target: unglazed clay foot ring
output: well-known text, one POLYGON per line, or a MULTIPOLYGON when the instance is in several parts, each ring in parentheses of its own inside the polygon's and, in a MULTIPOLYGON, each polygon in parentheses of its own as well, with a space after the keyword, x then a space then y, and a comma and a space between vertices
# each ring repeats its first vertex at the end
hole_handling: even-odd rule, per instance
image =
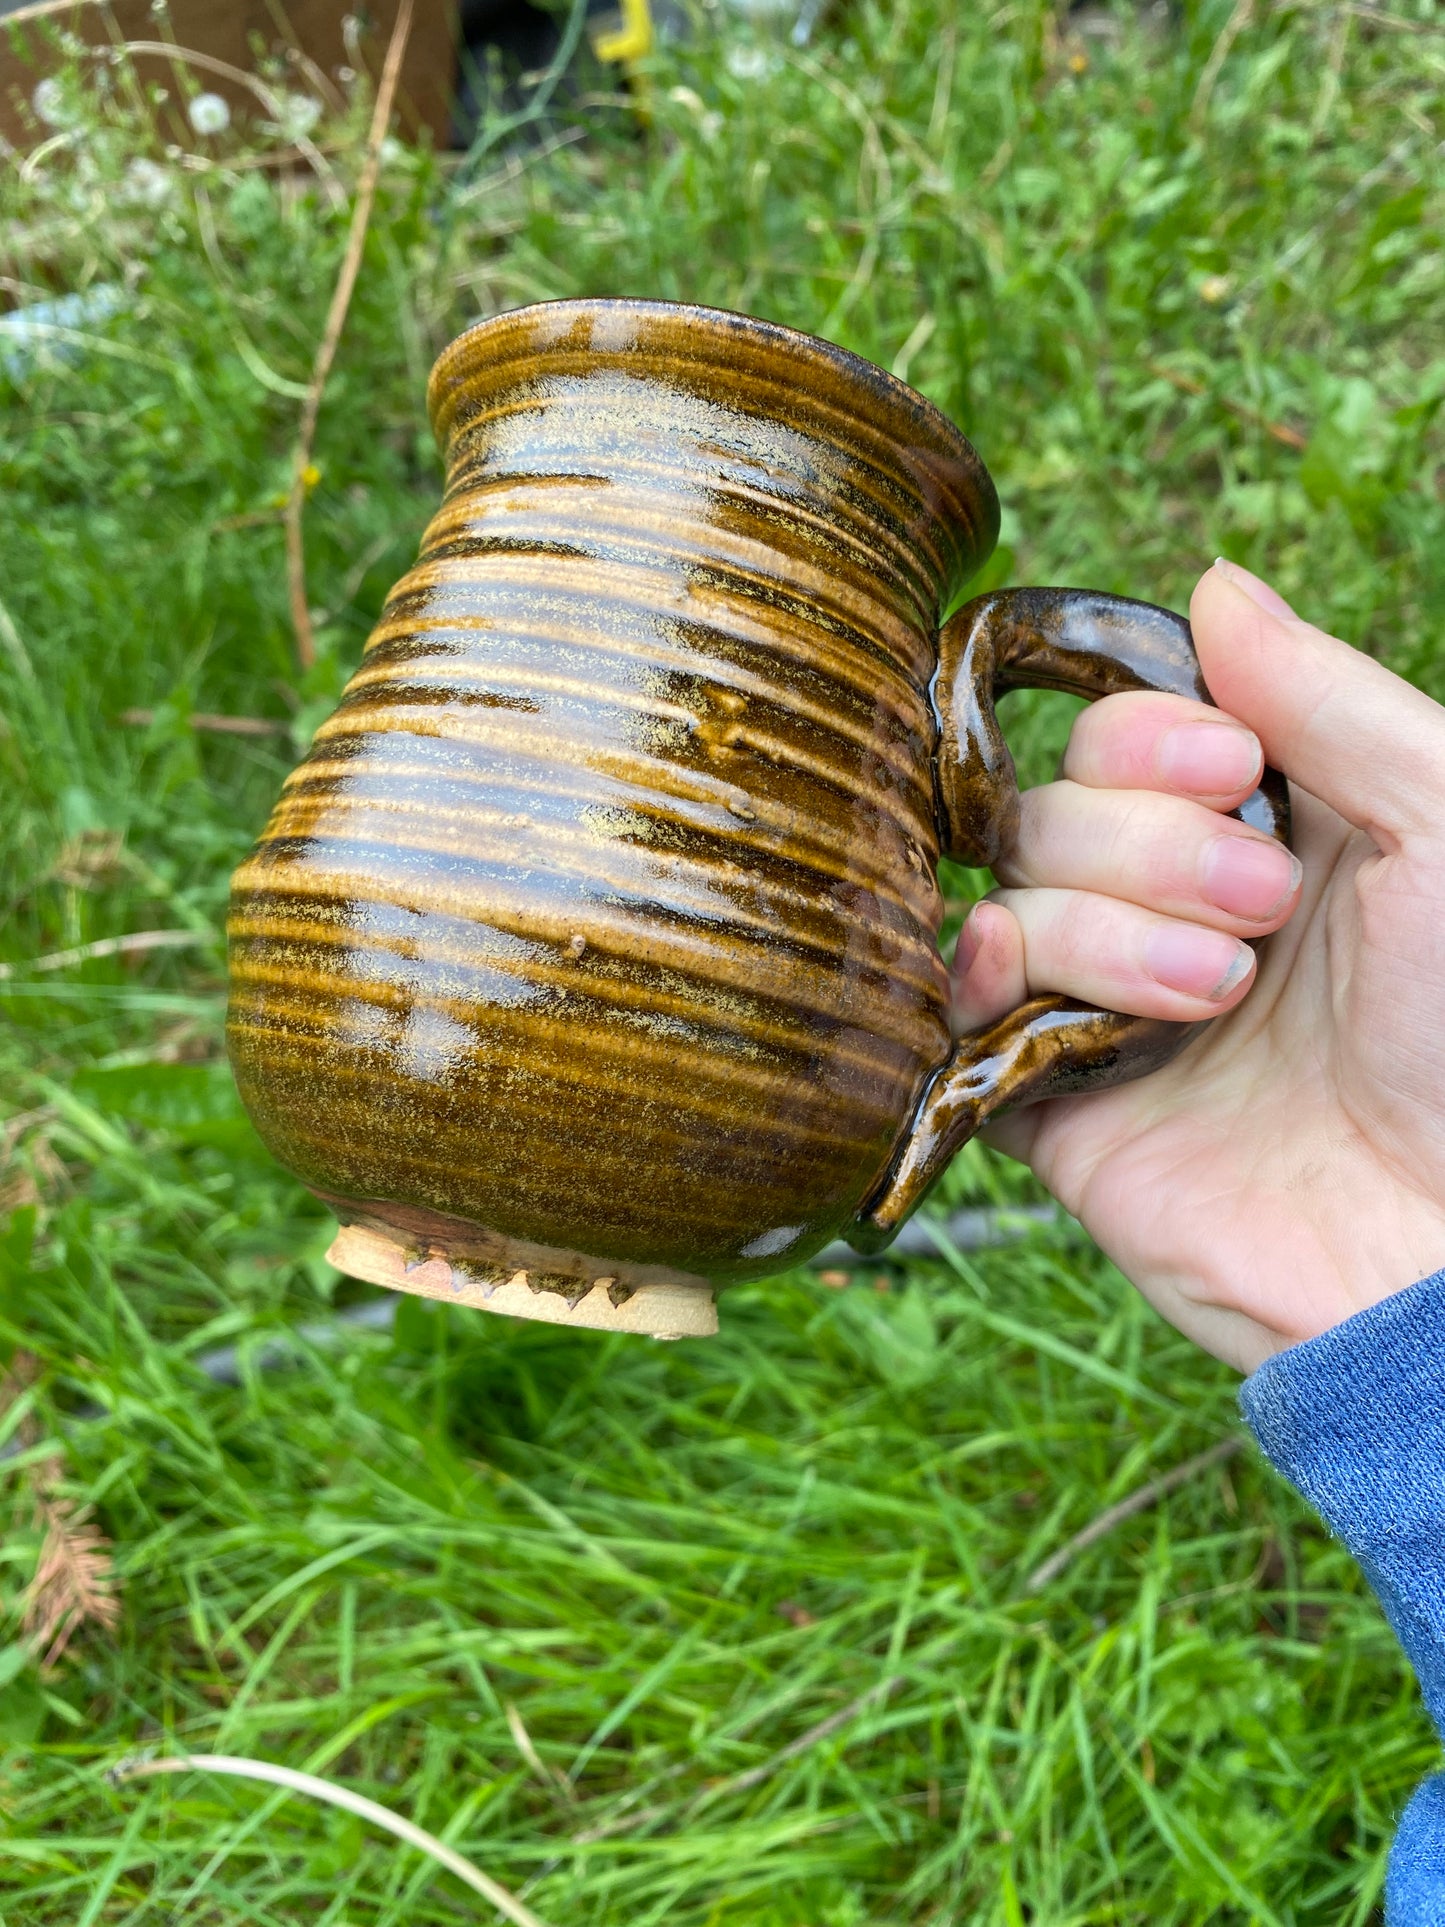
POLYGON ((710 1290, 674 1284, 641 1285, 623 1296, 614 1277, 597 1277, 579 1298, 570 1299, 557 1290, 534 1287, 525 1269, 500 1279, 461 1263, 453 1263, 435 1246, 422 1251, 374 1229, 352 1225, 342 1227, 326 1254, 327 1261, 345 1274, 377 1285, 467 1307, 573 1328, 631 1333, 665 1340, 716 1335, 718 1328, 716 1301, 710 1290))

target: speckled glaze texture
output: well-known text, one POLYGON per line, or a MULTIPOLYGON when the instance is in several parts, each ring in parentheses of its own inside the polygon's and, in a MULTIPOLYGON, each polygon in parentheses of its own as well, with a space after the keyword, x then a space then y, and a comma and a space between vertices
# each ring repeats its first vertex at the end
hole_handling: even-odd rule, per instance
POLYGON ((593 1279, 723 1281, 775 1271, 841 1233, 884 1242, 962 1138, 1004 1098, 1134 1074, 1176 1047, 1184 1032, 1045 1001, 953 1051, 935 871, 941 845, 986 861, 1017 808, 1011 767, 992 720, 992 692, 1022 681, 1080 688, 1199 686, 1181 619, 1105 598, 984 597, 937 635, 938 615, 992 549, 998 519, 993 487, 972 448, 937 411, 897 381, 835 347, 743 317, 658 303, 550 303, 481 323, 442 353, 428 395, 448 483, 416 565, 393 590, 356 673, 232 884, 230 1053, 243 1099, 270 1149, 348 1219, 484 1264, 531 1264, 533 1289, 593 1279))

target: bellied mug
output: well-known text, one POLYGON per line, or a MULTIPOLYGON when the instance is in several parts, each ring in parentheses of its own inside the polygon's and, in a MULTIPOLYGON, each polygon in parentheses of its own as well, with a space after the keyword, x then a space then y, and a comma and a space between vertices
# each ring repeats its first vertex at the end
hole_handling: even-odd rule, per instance
MULTIPOLYGON (((1167 1060, 1191 1029, 1041 996, 980 1033, 951 1036, 937 860, 989 865, 1012 833, 1019 796, 993 702, 1006 689, 1165 690, 1208 701, 1185 620, 1144 603, 1073 589, 994 591, 939 620, 992 551, 999 527, 995 488, 974 449, 938 410, 898 380, 836 346, 739 314, 634 299, 538 304, 482 322, 444 350, 429 379, 428 411, 446 463, 446 490, 414 566, 392 590, 358 668, 232 883, 229 1048, 241 1095, 263 1139, 342 1219, 335 1262, 379 1282, 551 1321, 673 1335, 713 1328, 715 1286, 791 1267, 837 1236, 880 1250, 957 1149, 999 1106, 1117 1083, 1167 1060)), ((1276 837, 1288 835, 1284 784, 1270 772, 1239 814, 1276 837)))

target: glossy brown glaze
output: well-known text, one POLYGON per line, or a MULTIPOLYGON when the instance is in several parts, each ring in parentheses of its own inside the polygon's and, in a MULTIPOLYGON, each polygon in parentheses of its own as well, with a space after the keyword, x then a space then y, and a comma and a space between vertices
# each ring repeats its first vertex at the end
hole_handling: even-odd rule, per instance
MULTIPOLYGON (((937 775, 942 840, 946 853, 970 865, 991 866, 1017 833, 1019 798, 1014 764, 996 719, 996 698, 1018 687, 1055 689, 1093 699, 1126 691, 1154 690, 1210 702, 1185 618, 1131 599, 1069 588, 995 591, 966 605, 945 626, 940 636, 935 702, 940 728, 937 775)), ((932 1080, 885 1181, 865 1205, 850 1239, 859 1250, 882 1250, 958 1150, 990 1116, 1006 1106, 1102 1087, 1145 1074, 1169 1060, 1202 1025, 1187 1025, 1099 1010, 1059 996, 1036 998, 995 1025, 965 1038, 932 1080)), ((1282 776, 1267 768, 1260 785, 1235 814, 1258 830, 1289 842, 1289 792, 1282 776)))
POLYGON ((355 676, 234 883, 231 1054, 245 1102, 274 1153, 330 1200, 452 1247, 474 1226, 478 1256, 509 1266, 514 1242, 541 1250, 539 1276, 577 1280, 593 1262, 721 1279, 776 1271, 847 1224, 888 1163, 921 1088, 950 1050, 937 895, 930 698, 938 611, 993 545, 993 488, 964 438, 906 387, 838 350, 740 317, 641 303, 564 303, 500 317, 459 338, 433 371, 428 402, 447 466, 447 492, 414 568, 394 589, 355 676))
MULTIPOLYGON (((1097 692, 1158 672, 1127 653, 1135 617, 1090 650, 1085 628, 1009 598, 986 598, 948 626, 939 681, 937 617, 993 547, 998 513, 990 479, 963 436, 913 391, 842 350, 745 317, 644 302, 571 302, 505 314, 460 336, 434 368, 428 404, 447 468, 446 494, 414 567, 393 590, 356 673, 233 883, 229 1049, 243 1098, 271 1150, 354 1224, 391 1234, 418 1265, 447 1261, 569 1301, 758 1275, 795 1263, 839 1232, 886 1240, 970 1124, 1011 1096, 1137 1074, 1188 1033, 1043 1001, 953 1053, 935 871, 942 840, 976 859, 1010 823, 1012 772, 992 721, 992 690, 1031 680, 1097 692)), ((1168 618, 1179 675, 1197 674, 1180 619, 1168 618)), ((1095 631, 1122 605, 1094 597, 1095 631)))

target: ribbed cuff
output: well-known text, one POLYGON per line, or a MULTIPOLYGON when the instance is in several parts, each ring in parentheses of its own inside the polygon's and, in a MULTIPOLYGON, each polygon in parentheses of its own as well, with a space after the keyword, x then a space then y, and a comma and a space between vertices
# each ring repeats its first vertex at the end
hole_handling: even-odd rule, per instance
POLYGON ((1272 1463, 1305 1495, 1363 1566, 1416 1670, 1436 1726, 1445 1725, 1445 1272, 1440 1272, 1267 1361, 1241 1386, 1240 1401, 1245 1418, 1272 1463))

